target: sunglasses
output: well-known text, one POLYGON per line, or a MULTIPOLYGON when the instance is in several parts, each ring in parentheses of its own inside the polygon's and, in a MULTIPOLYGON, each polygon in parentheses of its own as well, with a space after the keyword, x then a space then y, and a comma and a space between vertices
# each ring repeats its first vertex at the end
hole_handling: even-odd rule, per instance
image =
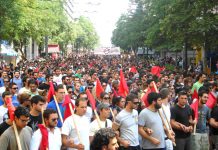
POLYGON ((110 99, 110 97, 105 97, 102 99, 110 99))
POLYGON ((52 122, 58 121, 58 118, 54 118, 50 120, 52 120, 52 122))
POLYGON ((68 93, 72 94, 74 92, 72 91, 68 91, 68 93))
POLYGON ((8 81, 3 81, 6 82, 10 82, 8 81))
POLYGON ((12 89, 17 90, 18 88, 17 86, 16 88, 12 88, 12 89))
POLYGON ((133 102, 133 104, 138 105, 141 103, 139 102, 133 102))

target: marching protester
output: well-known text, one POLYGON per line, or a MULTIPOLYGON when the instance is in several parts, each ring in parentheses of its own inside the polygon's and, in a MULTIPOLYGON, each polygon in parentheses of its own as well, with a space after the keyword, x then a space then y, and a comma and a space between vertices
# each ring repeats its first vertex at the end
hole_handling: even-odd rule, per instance
MULTIPOLYGON (((28 120, 29 122, 29 117, 30 115, 28 109, 24 107, 20 106, 18 106, 15 111, 14 113, 15 119, 14 121, 17 128, 17 130, 21 146, 22 150, 29 150, 31 137, 32 137, 32 130, 31 128, 27 126, 28 120)), ((1 150, 18 150, 18 144, 17 144, 15 132, 13 126, 11 126, 1 135, 0 140, 1 146, 1 150)))
POLYGON ((59 128, 57 128, 58 119, 58 115, 56 111, 52 109, 47 109, 43 112, 43 116, 45 124, 46 125, 39 125, 39 129, 35 131, 32 137, 30 145, 30 150, 37 150, 42 148, 47 149, 45 148, 52 150, 60 150, 61 148, 62 143, 61 140, 61 132, 59 128), (42 142, 46 142, 45 145, 43 145, 44 143, 42 142))
POLYGON ((118 137, 118 141, 120 144, 120 150, 140 150, 139 142, 138 129, 138 113, 136 109, 138 108, 139 102, 138 97, 135 95, 131 93, 132 94, 127 95, 126 99, 126 103, 127 103, 124 109, 117 115, 113 124, 113 128, 114 130, 118 130, 119 128, 120 133, 120 137, 118 137))
POLYGON ((108 119, 110 115, 110 105, 107 103, 101 103, 97 106, 99 114, 99 120, 100 118, 99 123, 101 124, 98 124, 98 120, 96 118, 95 120, 91 122, 90 127, 90 131, 89 135, 90 137, 90 141, 92 141, 92 139, 95 133, 101 128, 107 128, 112 127, 112 121, 108 119))
POLYGON ((197 122, 195 122, 196 126, 196 132, 193 136, 192 134, 191 145, 191 149, 205 150, 208 149, 209 145, 209 136, 208 138, 209 129, 207 125, 208 121, 209 123, 210 113, 209 109, 206 105, 206 103, 208 99, 208 92, 206 91, 201 90, 198 94, 198 115, 197 122), (199 141, 203 141, 201 142, 199 144, 199 141))
POLYGON ((176 150, 191 150, 190 144, 191 140, 190 136, 193 130, 192 124, 193 126, 194 124, 192 117, 192 111, 187 101, 187 93, 183 91, 180 91, 178 94, 178 102, 175 106, 171 108, 171 118, 170 122, 174 132, 175 132, 175 138, 176 146, 173 148, 176 150))
POLYGON ((64 122, 62 129, 62 140, 63 146, 67 147, 68 149, 69 150, 77 150, 75 149, 82 150, 89 150, 90 148, 89 136, 90 128, 90 124, 89 120, 85 115, 85 114, 87 110, 87 100, 85 99, 79 98, 81 99, 77 99, 75 103, 75 113, 74 115, 67 118, 64 122))
POLYGON ((46 102, 44 98, 38 95, 34 96, 31 99, 31 106, 30 115, 30 119, 28 123, 28 126, 32 128, 33 131, 36 131, 38 128, 38 124, 42 124, 42 110, 44 110, 45 104, 46 102))

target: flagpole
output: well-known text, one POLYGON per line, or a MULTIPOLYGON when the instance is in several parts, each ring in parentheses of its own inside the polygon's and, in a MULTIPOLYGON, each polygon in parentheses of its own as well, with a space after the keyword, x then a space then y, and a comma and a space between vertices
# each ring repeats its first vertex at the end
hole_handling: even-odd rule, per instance
MULTIPOLYGON (((79 131, 77 127, 77 125, 74 118, 74 112, 71 104, 69 102, 68 106, 69 104, 71 114, 73 121, 74 126, 79 140, 80 144, 82 144, 81 136, 80 135, 79 131)), ((65 84, 64 86, 65 94, 67 95, 68 94, 65 84)))
POLYGON ((112 115, 113 119, 114 122, 115 120, 115 116, 111 108, 110 107, 110 111, 112 115))
MULTIPOLYGON (((197 134, 196 133, 196 127, 197 123, 194 123, 193 135, 197 134)), ((195 122, 197 122, 197 119, 195 117, 195 122)))
POLYGON ((57 100, 55 95, 53 95, 56 106, 58 113, 60 119, 62 124, 63 124, 63 119, 61 114, 60 109, 58 105, 57 100))
POLYGON ((18 133, 17 127, 16 126, 15 121, 13 121, 13 125, 16 139, 18 147, 18 150, 22 150, 20 140, 18 133))
POLYGON ((163 113, 166 119, 168 125, 170 129, 171 131, 172 129, 171 125, 168 119, 167 118, 164 108, 161 106, 163 113))
POLYGON ((99 128, 101 129, 100 119, 98 114, 95 108, 94 111, 98 124, 99 128))
MULTIPOLYGON (((158 110, 159 115, 161 118, 163 124, 166 128, 167 131, 170 136, 171 136, 168 128, 167 127, 163 117, 160 111, 158 110)), ((172 141, 174 146, 176 146, 176 143, 173 141, 172 141)))

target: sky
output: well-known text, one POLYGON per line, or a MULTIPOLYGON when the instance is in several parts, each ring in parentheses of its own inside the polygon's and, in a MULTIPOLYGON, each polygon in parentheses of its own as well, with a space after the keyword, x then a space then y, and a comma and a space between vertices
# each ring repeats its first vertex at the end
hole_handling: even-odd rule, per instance
POLYGON ((129 7, 129 0, 74 0, 74 1, 78 7, 75 7, 78 9, 76 10, 81 16, 81 14, 84 15, 90 19, 94 25, 95 28, 100 38, 100 46, 104 46, 103 47, 107 46, 111 46, 111 40, 113 29, 115 29, 117 20, 118 20, 122 13, 128 12, 127 11, 129 7))

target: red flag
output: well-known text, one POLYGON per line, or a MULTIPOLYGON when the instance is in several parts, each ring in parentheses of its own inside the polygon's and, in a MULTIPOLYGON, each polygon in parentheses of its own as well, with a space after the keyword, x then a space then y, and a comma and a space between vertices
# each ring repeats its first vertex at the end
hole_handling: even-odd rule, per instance
POLYGON ((86 91, 86 93, 88 98, 93 110, 96 110, 96 102, 93 96, 90 92, 88 88, 86 91))
POLYGON ((96 86, 96 95, 99 99, 101 93, 104 92, 103 88, 99 79, 97 77, 96 86))
POLYGON ((208 96, 208 100, 207 100, 206 104, 211 110, 215 105, 217 103, 216 98, 213 94, 213 93, 210 92, 208 96))
POLYGON ((55 93, 54 86, 52 82, 49 82, 50 87, 48 92, 48 96, 46 97, 48 97, 47 101, 50 102, 51 99, 55 93))
POLYGON ((135 66, 132 66, 130 70, 130 72, 135 73, 137 73, 138 72, 135 66))
POLYGON ((120 96, 126 97, 129 92, 129 90, 126 82, 123 74, 122 69, 120 71, 120 78, 119 91, 118 92, 120 96))
POLYGON ((49 149, 48 136, 48 132, 47 128, 43 125, 42 124, 38 124, 38 126, 41 132, 42 136, 41 143, 40 144, 40 148, 38 149, 43 150, 48 150, 49 149))
POLYGON ((148 94, 152 92, 156 92, 155 88, 151 87, 153 88, 149 88, 148 86, 147 92, 143 95, 142 100, 144 103, 146 108, 147 107, 149 106, 149 104, 147 100, 148 94))
POLYGON ((10 120, 13 121, 14 119, 14 114, 15 108, 12 103, 12 99, 10 98, 6 98, 6 101, 5 102, 8 109, 9 115, 10 120))
POLYGON ((153 66, 151 69, 151 74, 155 75, 159 77, 160 77, 161 70, 162 72, 164 69, 164 67, 160 68, 162 67, 157 66, 153 66))
POLYGON ((196 89, 195 89, 192 95, 192 100, 197 99, 198 99, 198 94, 196 89))
POLYGON ((63 104, 61 105, 65 106, 64 119, 65 120, 67 118, 72 115, 70 108, 69 104, 70 105, 71 105, 73 109, 75 108, 74 105, 71 100, 68 94, 66 96, 65 94, 65 99, 63 104))
POLYGON ((189 106, 193 109, 194 113, 194 117, 197 121, 198 119, 198 99, 194 99, 192 104, 189 106))

